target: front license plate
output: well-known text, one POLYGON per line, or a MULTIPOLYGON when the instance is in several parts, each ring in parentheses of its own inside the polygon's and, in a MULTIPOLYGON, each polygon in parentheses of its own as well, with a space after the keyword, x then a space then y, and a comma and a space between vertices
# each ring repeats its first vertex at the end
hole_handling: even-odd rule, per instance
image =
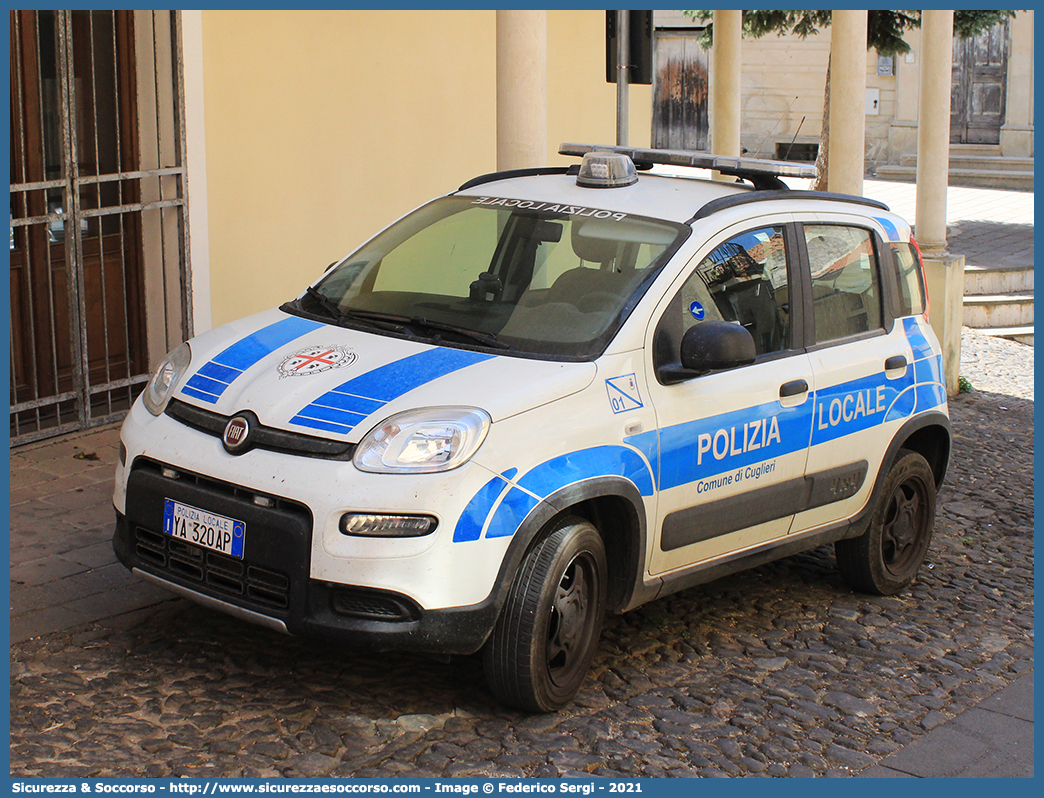
POLYGON ((238 558, 242 558, 245 538, 245 522, 223 516, 166 498, 165 502, 164 517, 164 533, 196 545, 238 558))

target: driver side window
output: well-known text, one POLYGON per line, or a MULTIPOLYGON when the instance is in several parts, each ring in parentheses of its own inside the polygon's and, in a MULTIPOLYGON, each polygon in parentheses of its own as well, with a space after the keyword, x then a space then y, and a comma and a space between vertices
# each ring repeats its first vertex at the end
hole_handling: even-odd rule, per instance
POLYGON ((757 356, 790 348, 791 334, 789 288, 784 229, 782 225, 754 229, 736 236, 721 244, 700 262, 674 299, 657 328, 656 347, 671 360, 677 359, 682 337, 689 328, 709 319, 733 322, 746 328, 753 338, 757 356))

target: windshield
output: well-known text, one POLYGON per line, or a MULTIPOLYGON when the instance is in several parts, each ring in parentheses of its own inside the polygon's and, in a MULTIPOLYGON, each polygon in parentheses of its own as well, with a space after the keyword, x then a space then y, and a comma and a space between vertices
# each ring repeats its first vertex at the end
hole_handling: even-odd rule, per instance
POLYGON ((296 310, 332 319, 335 323, 465 346, 488 346, 516 353, 571 358, 588 358, 600 355, 655 274, 688 233, 687 226, 591 208, 480 197, 451 197, 433 201, 394 225, 340 263, 294 304, 296 310))

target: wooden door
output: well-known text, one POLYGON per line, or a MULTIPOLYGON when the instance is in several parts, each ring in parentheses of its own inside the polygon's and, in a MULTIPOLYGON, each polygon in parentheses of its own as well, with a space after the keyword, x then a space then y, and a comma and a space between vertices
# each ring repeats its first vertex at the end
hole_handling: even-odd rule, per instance
POLYGON ((698 44, 695 34, 658 32, 654 54, 654 92, 652 146, 656 148, 699 150, 707 150, 709 134, 708 87, 708 53, 698 44))
POLYGON ((10 245, 11 333, 11 434, 14 439, 29 439, 85 426, 95 417, 112 415, 109 388, 146 371, 140 214, 113 210, 139 202, 138 183, 118 177, 139 168, 132 11, 11 11, 10 15, 11 61, 11 235, 10 245))
POLYGON ((1007 22, 1002 22, 973 38, 964 40, 954 37, 951 106, 951 143, 999 144, 1000 129, 1004 122, 1006 90, 1008 35, 1007 22))

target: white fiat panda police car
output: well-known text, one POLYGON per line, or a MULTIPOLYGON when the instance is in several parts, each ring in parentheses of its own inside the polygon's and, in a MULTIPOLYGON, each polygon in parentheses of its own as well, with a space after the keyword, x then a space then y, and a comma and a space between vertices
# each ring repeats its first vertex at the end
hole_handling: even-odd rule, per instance
POLYGON ((375 648, 483 654, 491 691, 502 702, 538 712, 558 709, 576 695, 594 656, 605 611, 622 612, 666 594, 809 548, 834 542, 840 572, 858 590, 892 594, 913 581, 931 538, 937 489, 947 469, 951 441, 939 345, 929 325, 920 258, 908 224, 877 202, 859 197, 788 190, 778 175, 808 176, 807 167, 686 152, 563 144, 562 153, 584 156, 579 166, 511 171, 480 177, 404 216, 335 266, 294 301, 197 336, 166 356, 125 421, 115 491, 117 555, 137 575, 205 605, 283 632, 325 636, 375 648), (740 179, 734 183, 650 173, 652 164, 712 168, 740 179))

